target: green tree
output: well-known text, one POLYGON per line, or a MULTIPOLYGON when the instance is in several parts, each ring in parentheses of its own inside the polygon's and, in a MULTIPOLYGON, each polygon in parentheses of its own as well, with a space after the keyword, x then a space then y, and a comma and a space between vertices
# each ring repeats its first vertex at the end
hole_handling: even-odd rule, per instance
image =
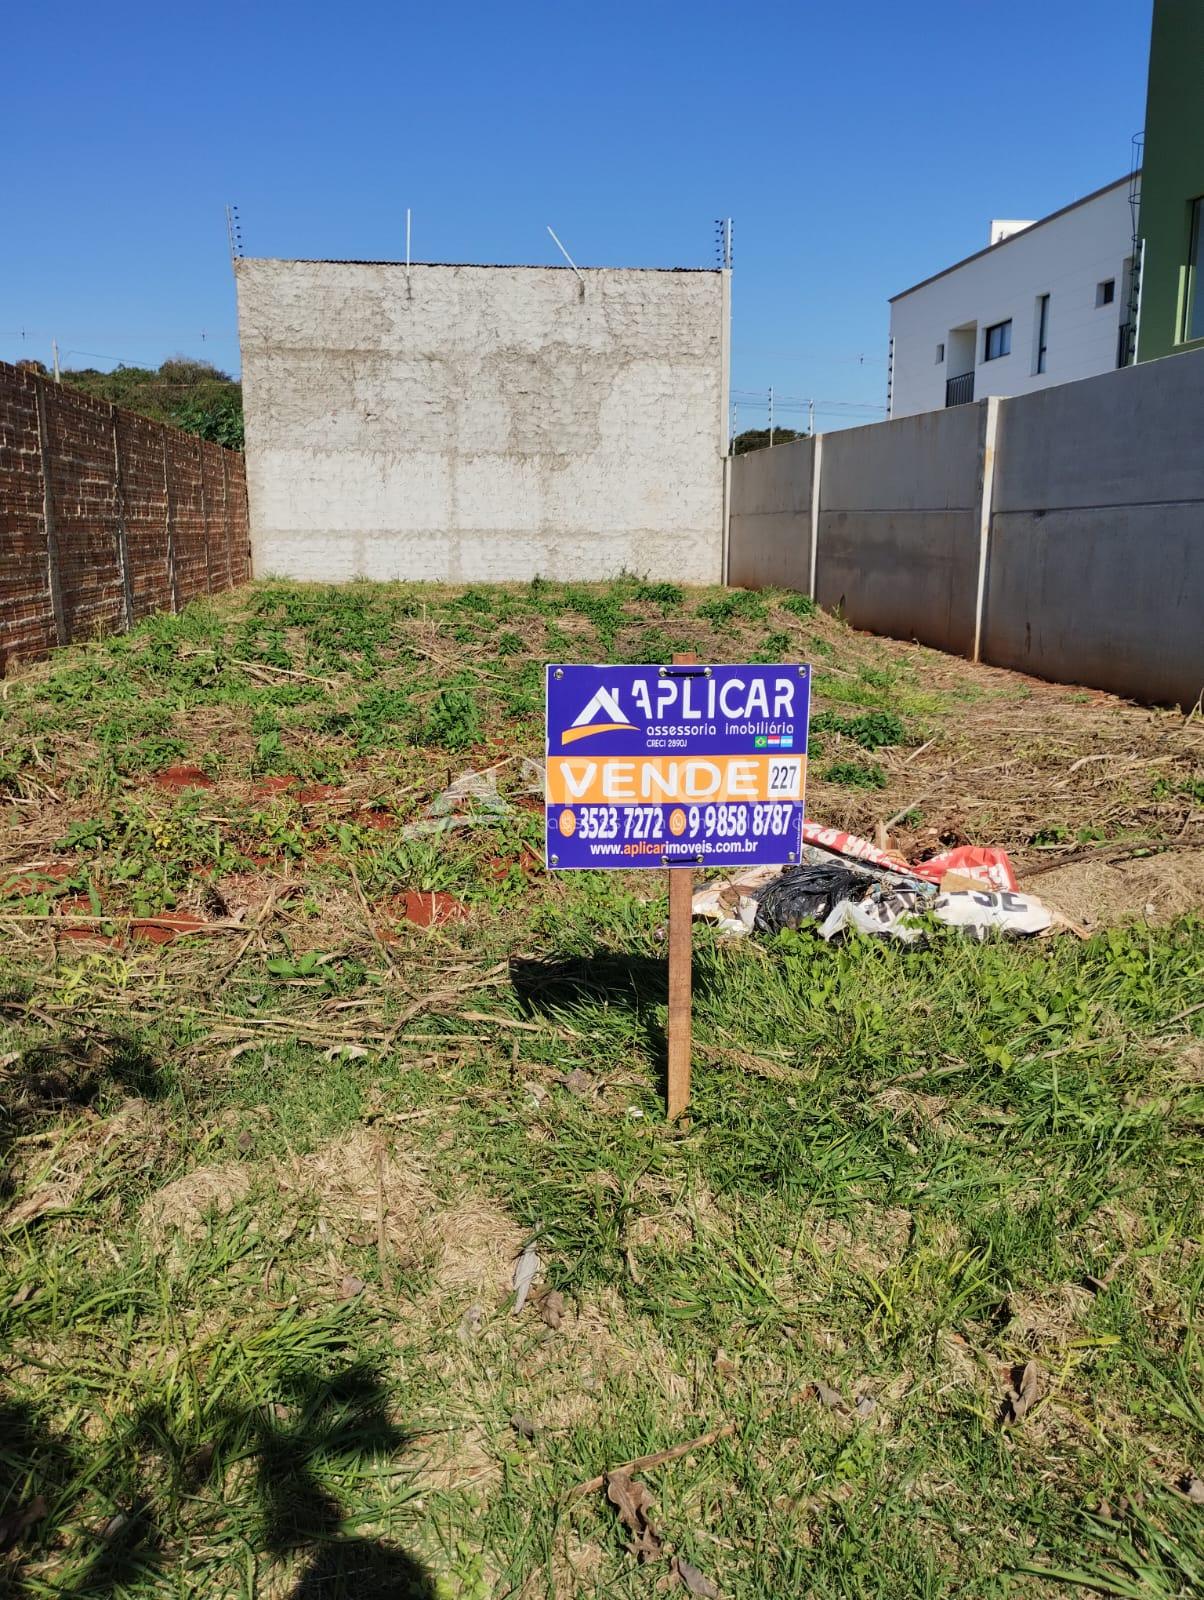
POLYGON ((165 360, 157 369, 120 365, 108 373, 91 368, 64 370, 63 384, 163 423, 167 423, 233 449, 243 449, 244 435, 241 384, 209 362, 177 356, 165 360))
MULTIPOLYGON (((732 444, 732 454, 740 454, 767 447, 770 443, 769 429, 750 429, 735 435, 732 444)), ((796 439, 808 437, 807 433, 783 427, 775 427, 773 431, 773 445, 784 444, 796 439)))

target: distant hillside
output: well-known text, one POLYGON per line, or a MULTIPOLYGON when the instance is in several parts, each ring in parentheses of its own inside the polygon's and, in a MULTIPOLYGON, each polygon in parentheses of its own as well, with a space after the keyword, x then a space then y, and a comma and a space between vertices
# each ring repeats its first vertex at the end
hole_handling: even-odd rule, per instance
POLYGON ((241 384, 210 363, 175 356, 164 361, 157 370, 123 365, 108 373, 89 368, 63 370, 63 384, 158 421, 168 423, 233 449, 244 449, 244 431, 241 384))

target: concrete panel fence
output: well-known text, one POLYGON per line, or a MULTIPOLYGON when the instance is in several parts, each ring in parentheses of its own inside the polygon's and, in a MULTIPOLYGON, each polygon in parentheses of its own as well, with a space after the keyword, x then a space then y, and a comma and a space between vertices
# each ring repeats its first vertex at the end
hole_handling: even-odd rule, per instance
POLYGON ((54 645, 125 628, 151 612, 177 610, 199 594, 219 592, 249 579, 250 563, 245 475, 242 455, 53 383, 35 373, 0 363, 0 666, 46 654, 54 645))
POLYGON ((803 590, 859 627, 1059 681, 1083 683, 1153 703, 1194 704, 1204 686, 1204 355, 1201 350, 1015 398, 991 399, 751 453, 732 462, 728 581, 753 587, 774 584, 803 590))

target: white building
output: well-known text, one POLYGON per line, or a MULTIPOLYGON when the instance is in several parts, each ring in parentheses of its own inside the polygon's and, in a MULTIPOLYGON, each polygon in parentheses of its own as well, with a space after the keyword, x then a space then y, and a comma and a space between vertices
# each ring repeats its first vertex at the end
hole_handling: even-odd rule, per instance
POLYGON ((996 394, 1015 395, 1105 372, 1132 359, 1128 325, 1134 227, 1130 199, 1131 177, 1127 176, 1036 222, 992 221, 989 246, 891 298, 889 415, 903 417, 996 394))

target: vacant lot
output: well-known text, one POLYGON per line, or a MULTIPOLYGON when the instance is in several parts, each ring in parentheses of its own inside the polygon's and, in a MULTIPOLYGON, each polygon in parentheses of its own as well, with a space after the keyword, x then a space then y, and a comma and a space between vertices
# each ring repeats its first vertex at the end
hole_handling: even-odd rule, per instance
POLYGON ((1200 719, 1041 684, 851 632, 798 597, 621 582, 609 586, 442 589, 264 585, 59 657, 0 687, 0 1128, 5 1160, 0 1308, 0 1579, 14 1595, 499 1596, 721 1594, 734 1597, 989 1597, 1100 1593, 1160 1600, 1204 1592, 1204 1426, 1199 1335, 1204 1109, 1204 747, 1200 719), (1094 933, 1022 944, 824 945, 806 932, 731 944, 697 929, 695 1097, 687 1126, 662 1124, 664 882, 661 873, 545 875, 541 859, 542 664, 549 660, 664 660, 681 648, 713 660, 812 660, 817 694, 810 813, 866 832, 880 821, 911 855, 949 841, 1006 844, 1030 887, 1094 933), (588 1485, 607 1469, 704 1435, 699 1447, 637 1474, 655 1504, 588 1485), (513 1262, 532 1240, 541 1262, 528 1303, 514 1314, 513 1262))

